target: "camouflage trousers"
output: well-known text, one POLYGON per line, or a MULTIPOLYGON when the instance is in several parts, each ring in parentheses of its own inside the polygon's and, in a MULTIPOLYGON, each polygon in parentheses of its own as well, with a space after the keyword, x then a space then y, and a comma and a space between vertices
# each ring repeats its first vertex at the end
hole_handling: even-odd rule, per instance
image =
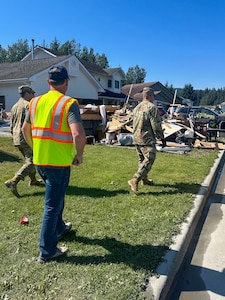
POLYGON ((36 173, 36 170, 33 164, 33 152, 31 148, 27 145, 26 144, 24 145, 20 145, 16 146, 25 158, 25 162, 21 168, 17 171, 15 175, 19 176, 23 181, 27 175, 28 176, 33 179, 36 173))
POLYGON ((150 171, 155 160, 156 156, 156 148, 153 146, 144 146, 136 145, 136 149, 138 156, 138 169, 136 173, 134 174, 134 178, 136 178, 138 182, 144 179, 147 179, 149 171, 150 171))

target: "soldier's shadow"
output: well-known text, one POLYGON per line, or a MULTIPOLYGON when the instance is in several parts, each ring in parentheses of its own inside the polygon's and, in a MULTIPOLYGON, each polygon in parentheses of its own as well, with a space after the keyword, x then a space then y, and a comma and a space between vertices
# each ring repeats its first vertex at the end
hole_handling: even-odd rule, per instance
POLYGON ((129 266, 135 270, 141 269, 150 270, 148 271, 156 270, 159 262, 168 248, 168 247, 162 245, 140 244, 133 245, 126 243, 120 241, 114 238, 107 237, 100 239, 94 239, 86 237, 76 236, 72 230, 64 240, 67 241, 73 241, 87 245, 99 246, 102 247, 108 251, 108 253, 104 255, 78 255, 69 255, 62 260, 68 263, 85 265, 92 264, 97 265, 103 263, 113 263, 117 264, 124 263, 129 266))
POLYGON ((1 150, 0 151, 0 162, 8 161, 9 162, 20 162, 21 160, 22 159, 18 156, 13 154, 10 154, 1 150))

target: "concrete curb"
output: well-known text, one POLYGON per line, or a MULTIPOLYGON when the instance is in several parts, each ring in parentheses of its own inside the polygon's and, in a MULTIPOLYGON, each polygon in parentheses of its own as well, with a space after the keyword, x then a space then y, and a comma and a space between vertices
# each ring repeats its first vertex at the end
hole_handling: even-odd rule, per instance
POLYGON ((165 300, 167 295, 171 288, 175 277, 181 266, 184 258, 186 254, 190 243, 199 221, 203 210, 206 204, 211 191, 214 184, 217 176, 217 172, 223 159, 225 155, 225 150, 219 152, 219 155, 209 173, 203 182, 195 198, 194 202, 194 206, 189 215, 186 221, 182 224, 181 229, 181 233, 175 237, 174 242, 169 251, 168 250, 163 259, 163 263, 157 268, 157 272, 158 276, 150 277, 149 280, 149 285, 146 292, 146 299, 165 300))

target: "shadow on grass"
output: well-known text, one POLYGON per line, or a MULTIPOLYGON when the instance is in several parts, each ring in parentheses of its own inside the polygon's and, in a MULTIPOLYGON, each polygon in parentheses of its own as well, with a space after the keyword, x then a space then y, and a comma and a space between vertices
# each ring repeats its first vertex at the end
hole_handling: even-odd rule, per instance
POLYGON ((0 162, 8 161, 9 162, 20 162, 21 160, 21 158, 16 155, 11 154, 3 151, 1 149, 0 152, 0 162))
MULTIPOLYGON (((139 195, 148 195, 146 194, 153 195, 170 195, 188 193, 197 193, 201 185, 192 183, 187 183, 179 182, 181 183, 170 184, 164 183, 166 184, 154 184, 154 188, 159 187, 163 189, 159 191, 153 191, 151 186, 148 187, 149 191, 145 192, 141 192, 141 186, 139 189, 139 195)), ((79 195, 91 197, 95 198, 102 197, 113 197, 117 195, 118 194, 128 194, 131 192, 129 187, 128 185, 127 190, 120 189, 112 191, 104 189, 83 187, 69 186, 67 191, 67 195, 79 195)))
POLYGON ((73 186, 69 186, 67 190, 67 195, 79 195, 91 197, 95 198, 102 197, 113 197, 119 194, 128 194, 129 192, 130 191, 121 189, 115 190, 109 190, 97 188, 79 187, 73 186))
MULTIPOLYGON (((153 191, 151 186, 148 187, 149 191, 145 192, 142 192, 140 186, 139 192, 139 196, 142 195, 151 195, 155 196, 162 195, 171 195, 187 193, 196 194, 200 188, 200 184, 186 183, 180 182, 182 183, 169 184, 171 185, 165 184, 154 184, 154 188, 158 187, 162 190, 158 191, 153 191)), ((69 186, 66 195, 78 195, 85 196, 93 198, 108 197, 113 197, 119 194, 127 194, 131 193, 133 194, 129 188, 128 186, 127 190, 125 190, 121 189, 115 190, 109 190, 97 188, 80 187, 74 186, 69 186)), ((39 192, 33 192, 31 193, 35 196, 44 195, 45 191, 45 189, 44 188, 43 192, 37 191, 39 192)), ((20 195, 24 197, 30 195, 30 193, 27 193, 27 194, 20 195)), ((45 186, 42 187, 45 188, 45 186)))
POLYGON ((67 256, 63 258, 59 261, 74 264, 78 264, 85 265, 92 264, 96 265, 104 263, 117 263, 115 264, 124 263, 130 267, 135 270, 144 269, 152 272, 156 272, 155 271, 164 254, 168 247, 164 246, 157 246, 145 244, 143 245, 133 245, 119 241, 114 238, 106 237, 102 239, 93 239, 86 237, 76 236, 72 230, 67 236, 65 240, 70 241, 68 240, 74 241, 88 245, 100 246, 106 249, 110 253, 102 256, 93 255, 89 256, 67 256))
MULTIPOLYGON (((69 195, 75 195, 75 196, 79 195, 86 196, 94 198, 107 197, 113 197, 117 195, 118 194, 127 194, 130 192, 125 190, 119 189, 121 190, 116 190, 112 191, 103 189, 95 188, 88 188, 74 187, 69 186, 67 190, 66 196, 69 195)), ((41 196, 41 194, 44 198, 45 192, 45 187, 43 184, 43 191, 32 191, 30 189, 28 193, 21 194, 21 197, 25 197, 33 195, 34 196, 41 196)))
POLYGON ((199 191, 201 184, 189 183, 178 182, 174 184, 154 184, 154 189, 155 187, 159 187, 164 188, 160 191, 152 191, 152 190, 151 186, 147 187, 149 188, 149 191, 145 192, 142 192, 140 187, 139 190, 139 195, 148 195, 146 194, 153 195, 164 195, 162 194, 168 195, 181 194, 186 193, 190 193, 195 194, 199 191))

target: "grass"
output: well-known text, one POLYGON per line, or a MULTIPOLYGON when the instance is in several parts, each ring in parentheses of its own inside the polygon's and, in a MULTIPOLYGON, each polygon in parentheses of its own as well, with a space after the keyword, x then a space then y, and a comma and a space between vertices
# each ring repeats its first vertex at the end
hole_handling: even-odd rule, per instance
POLYGON ((23 162, 18 150, 13 147, 11 138, 2 137, 0 141, 0 170, 1 186, 0 207, 1 211, 0 234, 0 264, 1 268, 0 291, 0 299, 47 299, 104 300, 145 299, 145 290, 151 275, 155 273, 157 267, 161 261, 166 249, 171 245, 173 236, 178 234, 180 225, 185 219, 193 204, 194 197, 218 154, 216 150, 193 150, 185 155, 179 155, 164 153, 157 153, 157 157, 150 176, 156 182, 152 187, 140 186, 141 195, 137 196, 130 192, 127 182, 137 169, 137 157, 134 149, 121 148, 98 145, 87 145, 84 154, 84 162, 81 166, 72 168, 70 184, 67 194, 64 215, 64 220, 73 222, 73 230, 58 244, 68 246, 69 250, 68 256, 57 261, 41 265, 35 262, 35 257, 39 255, 38 244, 43 209, 44 187, 34 187, 28 188, 28 179, 18 184, 18 190, 22 197, 18 199, 4 186, 4 181, 12 177, 15 171, 19 169, 23 162), (29 220, 29 225, 20 225, 19 221, 22 216, 27 216, 29 220))

